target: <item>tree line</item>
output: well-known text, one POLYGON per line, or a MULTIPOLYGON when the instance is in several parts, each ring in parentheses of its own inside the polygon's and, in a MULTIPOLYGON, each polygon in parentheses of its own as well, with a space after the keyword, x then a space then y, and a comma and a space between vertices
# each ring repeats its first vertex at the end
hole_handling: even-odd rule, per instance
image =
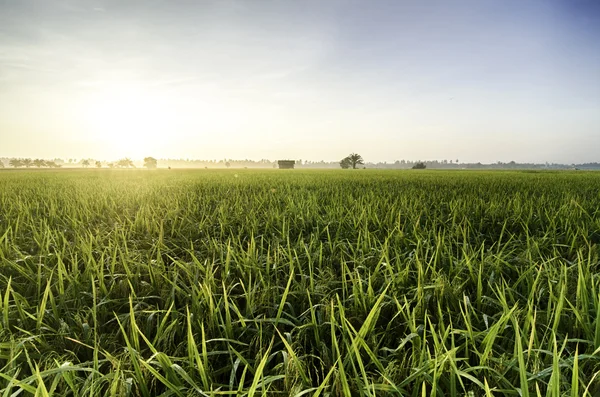
MULTIPOLYGON (((29 168, 33 167, 40 168, 44 167, 51 168, 59 168, 63 165, 57 163, 54 161, 40 159, 20 158, 13 158, 9 160, 9 166, 16 168, 23 168, 21 167, 29 168)), ((4 168, 4 163, 0 160, 0 168, 4 168)))
MULTIPOLYGON (((212 160, 190 159, 157 159, 153 157, 147 157, 142 161, 135 162, 129 158, 125 158, 110 162, 91 159, 69 159, 65 160, 58 158, 51 160, 24 158, 0 158, 0 168, 10 167, 19 168, 55 168, 66 167, 127 168, 143 167, 148 168, 157 168, 159 163, 161 167, 186 168, 277 168, 277 162, 266 159, 256 160, 240 160, 230 159, 212 160)), ((330 169, 341 168, 400 169, 422 168, 435 169, 535 169, 539 170, 548 169, 568 169, 595 170, 600 169, 600 163, 596 162, 573 164, 547 163, 521 163, 513 161, 508 162, 482 163, 460 163, 458 159, 454 160, 397 160, 393 162, 367 162, 359 155, 354 152, 339 161, 315 161, 296 159, 295 168, 315 168, 330 169)))
MULTIPOLYGON (((60 168, 66 163, 59 159, 52 160, 21 158, 12 158, 8 159, 8 166, 15 168, 60 168)), ((69 165, 79 165, 84 168, 89 168, 92 164, 97 168, 102 168, 105 166, 109 168, 136 168, 134 162, 129 158, 124 158, 114 162, 103 163, 103 162, 91 159, 83 159, 78 163, 69 158, 69 165)), ((145 157, 143 165, 146 168, 157 168, 158 160, 152 157, 145 157)), ((0 160, 0 168, 5 168, 4 161, 0 160)))

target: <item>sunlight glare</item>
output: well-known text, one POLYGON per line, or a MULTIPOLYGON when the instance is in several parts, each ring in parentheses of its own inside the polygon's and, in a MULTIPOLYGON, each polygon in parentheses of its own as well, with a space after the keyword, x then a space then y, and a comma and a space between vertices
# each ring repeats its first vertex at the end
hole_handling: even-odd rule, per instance
POLYGON ((113 148, 115 157, 141 158, 151 155, 164 144, 167 139, 174 114, 167 102, 155 93, 133 86, 122 85, 117 87, 113 86, 104 87, 91 98, 86 107, 86 124, 95 141, 113 148))

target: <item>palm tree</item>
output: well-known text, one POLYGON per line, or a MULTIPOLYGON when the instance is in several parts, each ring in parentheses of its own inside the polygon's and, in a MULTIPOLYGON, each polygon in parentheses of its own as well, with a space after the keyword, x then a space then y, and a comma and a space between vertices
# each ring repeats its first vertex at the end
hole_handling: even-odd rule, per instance
POLYGON ((349 168, 350 166, 354 169, 356 169, 358 164, 359 165, 363 165, 364 161, 361 155, 355 153, 351 153, 350 155, 343 159, 340 163, 341 167, 344 168, 349 168))
POLYGON ((22 165, 28 168, 31 167, 32 163, 33 163, 31 159, 27 158, 24 159, 20 161, 22 161, 22 165))
POLYGON ((38 168, 46 166, 46 162, 44 160, 40 159, 36 159, 32 161, 33 165, 37 167, 38 168))
POLYGON ((9 165, 15 168, 22 167, 23 165, 23 164, 22 160, 14 158, 13 158, 9 160, 9 165))

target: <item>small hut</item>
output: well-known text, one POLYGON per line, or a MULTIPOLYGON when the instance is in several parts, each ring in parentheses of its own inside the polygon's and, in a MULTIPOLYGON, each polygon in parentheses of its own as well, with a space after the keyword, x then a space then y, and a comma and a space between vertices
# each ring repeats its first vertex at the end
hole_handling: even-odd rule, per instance
POLYGON ((279 169, 294 169, 295 161, 293 160, 280 160, 279 159, 278 164, 279 169))

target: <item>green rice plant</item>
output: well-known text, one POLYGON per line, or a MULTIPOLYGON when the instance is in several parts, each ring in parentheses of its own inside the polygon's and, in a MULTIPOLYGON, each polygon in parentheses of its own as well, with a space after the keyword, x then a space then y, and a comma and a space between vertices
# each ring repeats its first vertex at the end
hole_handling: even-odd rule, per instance
POLYGON ((600 390, 600 180, 594 172, 413 172, 368 170, 363 172, 297 170, 285 174, 272 170, 183 170, 106 170, 0 171, 0 392, 4 396, 165 395, 224 396, 228 395, 473 396, 595 396, 600 390))

